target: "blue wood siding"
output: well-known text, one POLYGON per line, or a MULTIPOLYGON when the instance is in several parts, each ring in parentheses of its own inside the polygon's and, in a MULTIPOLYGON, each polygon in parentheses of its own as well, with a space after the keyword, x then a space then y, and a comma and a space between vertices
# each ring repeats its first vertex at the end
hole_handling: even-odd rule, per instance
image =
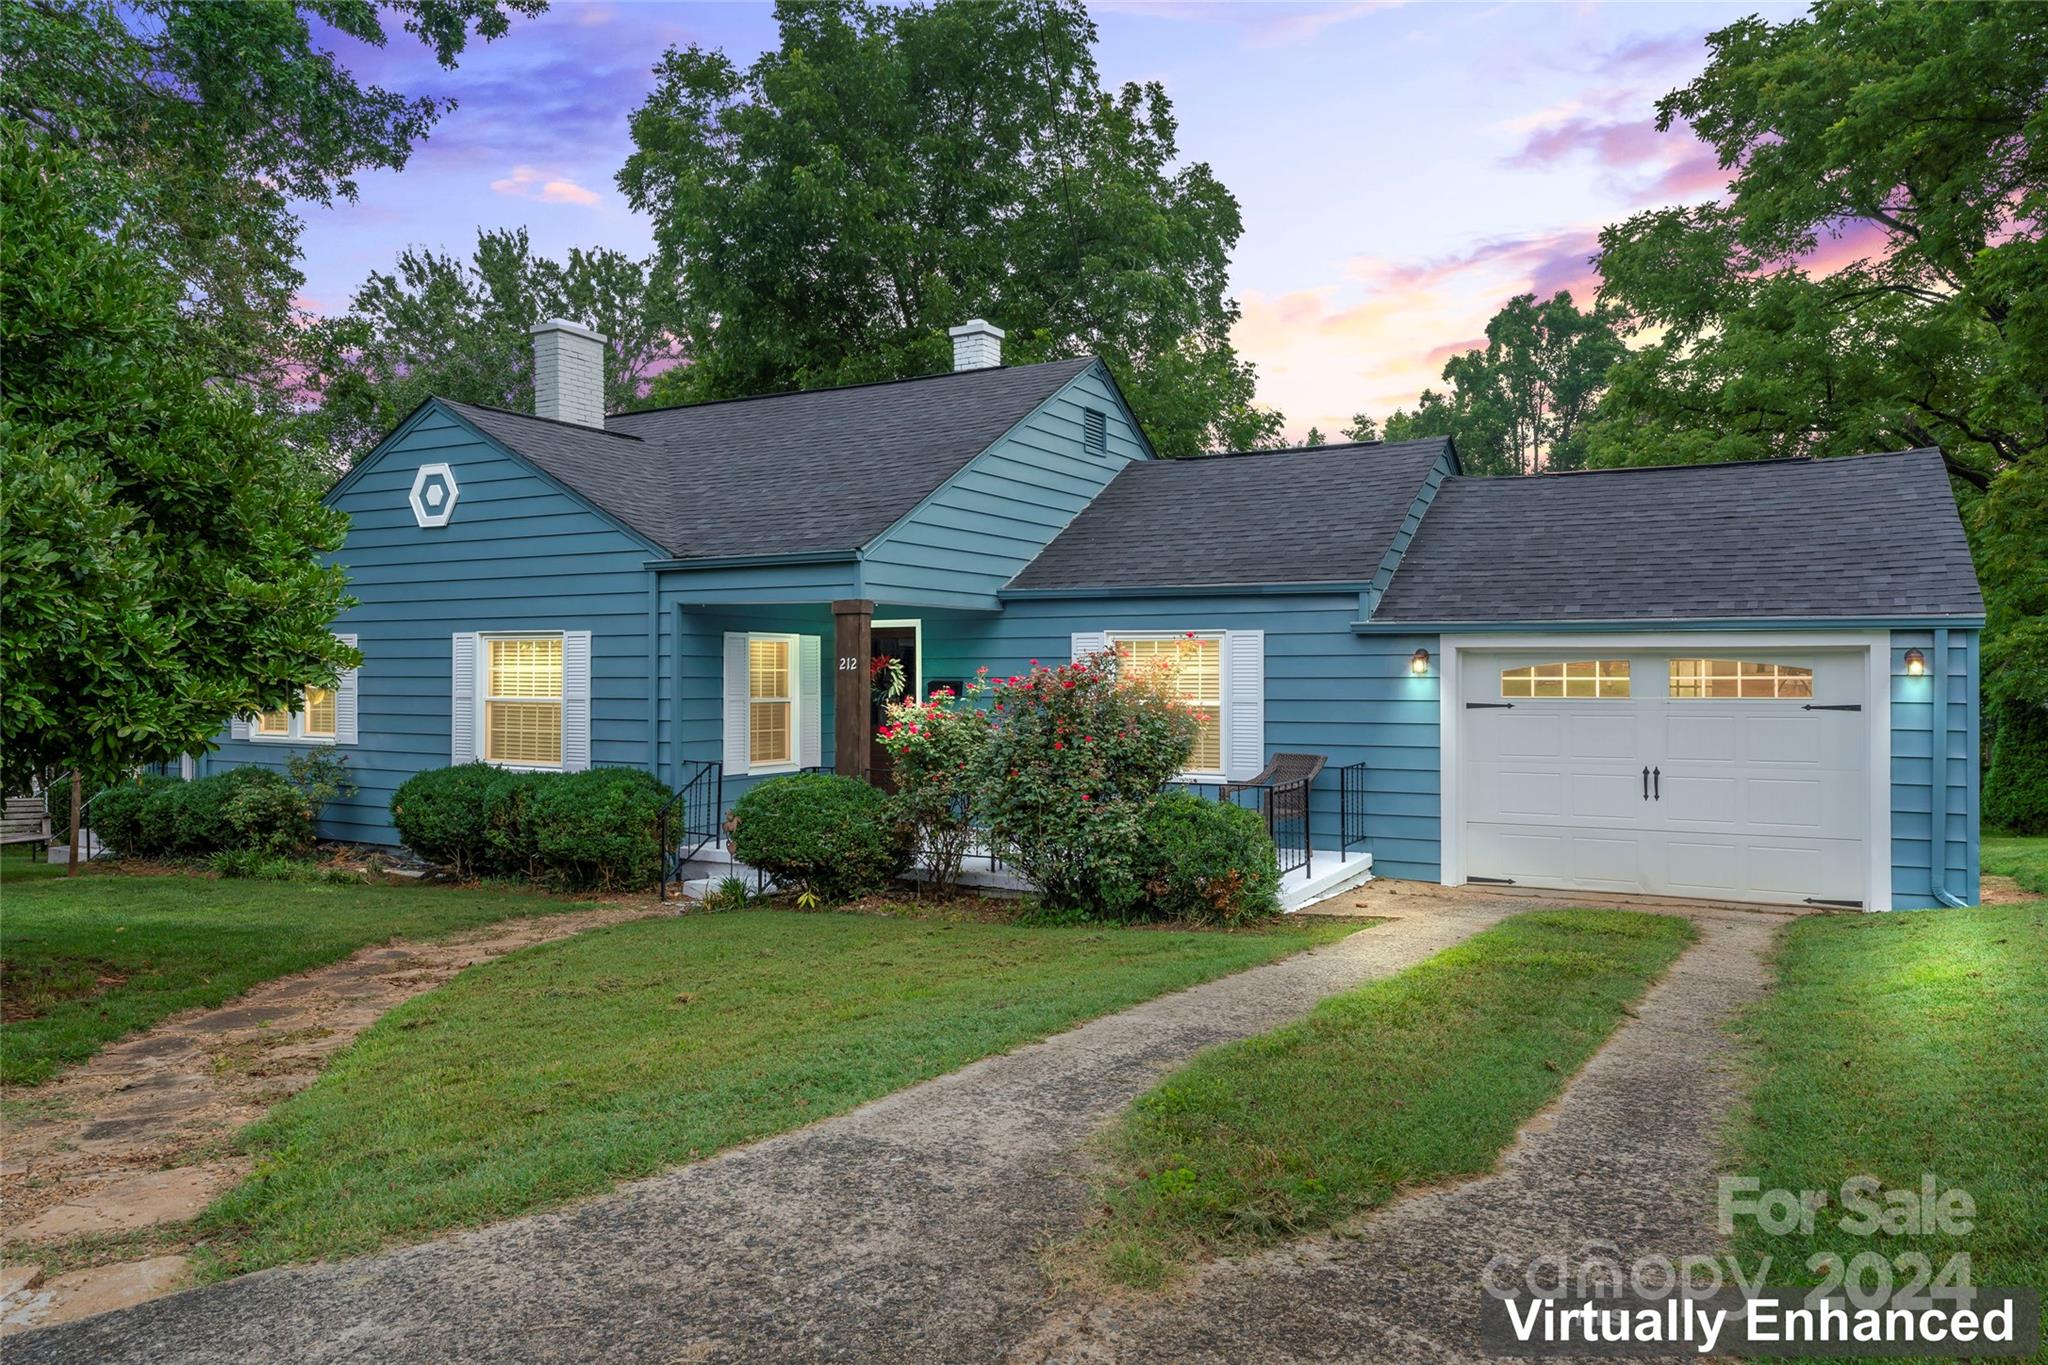
MULTIPOLYGON (((662 687, 666 701, 660 719, 661 776, 672 786, 678 785, 682 762, 723 761, 723 639, 726 632, 762 632, 813 636, 820 639, 820 676, 808 681, 819 691, 821 723, 820 754, 824 765, 832 764, 834 710, 830 670, 833 653, 833 623, 828 604, 763 604, 734 607, 699 608, 678 600, 679 588, 663 582, 662 687)), ((734 772, 724 776, 724 795, 727 806, 760 780, 734 772)))
MULTIPOLYGON (((648 666, 650 549, 615 524, 440 409, 429 407, 384 445, 365 468, 338 487, 332 501, 351 518, 347 540, 334 558, 346 567, 358 605, 335 621, 336 632, 357 634, 364 661, 358 676, 358 744, 340 747, 361 790, 352 801, 329 805, 320 824, 321 836, 383 845, 397 842, 388 813, 390 795, 406 777, 450 762, 451 637, 455 632, 485 630, 588 630, 592 632, 592 759, 596 765, 646 766, 652 683, 648 666), (449 526, 419 528, 406 500, 418 466, 437 461, 452 465, 461 494, 449 526)), ((280 768, 298 746, 224 739, 222 749, 205 760, 208 769, 251 763, 280 768)))
POLYGON ((1948 658, 1939 657, 1934 630, 1894 631, 1891 638, 1891 853, 1894 908, 1928 908, 1940 904, 1934 895, 1937 789, 1945 786, 1947 890, 1972 905, 1979 898, 1979 632, 1972 630, 1948 631, 1948 658), (1946 669, 1946 751, 1936 754, 1936 672, 1946 669), (1928 660, 1926 676, 1907 677, 1904 655, 1917 647, 1928 660))
POLYGON ((996 592, 1037 555, 1129 461, 1148 457, 1143 437, 1099 364, 1073 380, 999 441, 977 457, 864 551, 862 597, 932 605, 996 609, 996 592), (1107 453, 1090 456, 1082 445, 1084 414, 1090 408, 1105 415, 1107 453))
POLYGON ((1268 593, 1140 599, 1024 599, 1011 602, 999 617, 925 617, 926 677, 971 677, 981 664, 1002 675, 1024 670, 1033 657, 1049 664, 1067 660, 1075 632, 1130 630, 1263 630, 1265 634, 1265 739, 1267 751, 1324 753, 1330 764, 1312 795, 1312 822, 1315 847, 1335 849, 1338 839, 1338 767, 1361 761, 1368 763, 1366 811, 1376 871, 1385 876, 1436 881, 1440 875, 1440 749, 1437 675, 1413 677, 1408 666, 1415 648, 1440 649, 1437 636, 1355 636, 1348 628, 1359 610, 1356 593, 1268 593))

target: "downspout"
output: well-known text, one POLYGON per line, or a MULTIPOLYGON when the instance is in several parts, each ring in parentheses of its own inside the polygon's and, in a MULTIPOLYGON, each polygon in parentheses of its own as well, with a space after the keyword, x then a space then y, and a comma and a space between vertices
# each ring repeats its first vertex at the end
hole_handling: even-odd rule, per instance
POLYGON ((1934 712, 1932 726, 1933 767, 1931 801, 1932 828, 1930 886, 1932 896, 1939 904, 1953 908, 1965 908, 1965 903, 1948 891, 1947 821, 1949 817, 1948 746, 1949 629, 1937 628, 1934 633, 1934 662, 1932 688, 1934 712))
POLYGON ((647 572, 645 668, 646 684, 649 690, 647 713, 647 771, 660 780, 659 748, 659 632, 660 624, 659 601, 659 574, 650 568, 647 572))

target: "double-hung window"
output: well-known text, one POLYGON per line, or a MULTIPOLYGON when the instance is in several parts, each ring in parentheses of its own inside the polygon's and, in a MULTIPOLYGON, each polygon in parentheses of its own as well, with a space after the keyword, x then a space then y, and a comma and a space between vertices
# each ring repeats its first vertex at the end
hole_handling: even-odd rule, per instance
POLYGON ((774 635, 751 635, 747 642, 748 755, 750 772, 796 763, 794 637, 774 635))
POLYGON ((1224 772, 1225 737, 1223 661, 1223 636, 1217 632, 1162 636, 1112 636, 1130 677, 1142 680, 1155 677, 1195 711, 1198 718, 1197 738, 1188 763, 1190 776, 1220 777, 1224 772))
POLYGON ((485 637, 485 687, 483 701, 483 757, 489 762, 521 767, 560 767, 563 763, 564 637, 556 635, 485 637))
MULTIPOLYGON (((236 718, 231 725, 229 738, 291 743, 356 743, 357 683, 359 669, 342 672, 338 688, 306 686, 297 708, 265 711, 248 718, 236 718)), ((353 648, 357 642, 355 634, 340 634, 336 638, 353 648)))

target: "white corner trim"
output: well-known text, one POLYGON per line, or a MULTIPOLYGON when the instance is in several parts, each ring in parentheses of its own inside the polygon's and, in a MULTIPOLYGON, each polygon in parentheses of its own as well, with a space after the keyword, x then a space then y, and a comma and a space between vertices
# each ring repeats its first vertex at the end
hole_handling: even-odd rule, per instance
POLYGON ((1518 635, 1448 634, 1440 635, 1440 775, 1440 884, 1450 887, 1464 884, 1459 734, 1462 719, 1460 665, 1463 651, 1553 650, 1580 653, 1619 649, 1672 652, 1679 648, 1775 650, 1824 648, 1861 651, 1865 660, 1865 711, 1868 721, 1865 909, 1874 912, 1892 909, 1890 661, 1890 631, 1815 631, 1652 632, 1518 635))
POLYGON ((408 496, 408 500, 418 525, 423 528, 435 528, 448 526, 459 496, 459 486, 451 466, 446 463, 429 463, 419 467, 408 496))

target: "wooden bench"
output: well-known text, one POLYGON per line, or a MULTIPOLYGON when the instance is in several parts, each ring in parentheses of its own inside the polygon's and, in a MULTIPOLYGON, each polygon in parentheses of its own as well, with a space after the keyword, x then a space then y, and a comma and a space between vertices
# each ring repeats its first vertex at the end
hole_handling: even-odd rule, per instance
POLYGON ((27 843, 48 845, 53 839, 51 818, 46 798, 42 796, 6 797, 4 805, 4 815, 0 815, 0 845, 27 843))

